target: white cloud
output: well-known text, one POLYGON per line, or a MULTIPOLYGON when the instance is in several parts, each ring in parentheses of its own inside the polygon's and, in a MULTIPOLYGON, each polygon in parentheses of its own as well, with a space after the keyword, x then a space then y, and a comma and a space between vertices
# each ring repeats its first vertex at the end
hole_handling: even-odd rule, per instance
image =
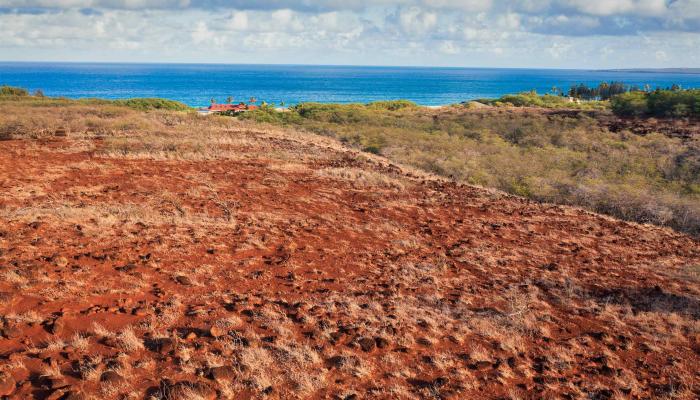
POLYGON ((433 12, 426 12, 417 7, 411 7, 409 8, 400 10, 398 18, 401 29, 406 33, 413 36, 425 34, 437 25, 437 14, 433 12))
POLYGON ((207 24, 203 21, 199 21, 196 25, 195 30, 191 33, 191 37, 195 44, 201 44, 208 41, 211 41, 216 38, 215 33, 209 30, 207 24))
POLYGON ((430 7, 435 9, 448 8, 465 11, 474 12, 481 12, 490 10, 493 4, 493 0, 425 0, 421 3, 425 7, 430 7))
POLYGON ((231 16, 229 21, 228 26, 231 30, 238 31, 246 31, 248 28, 248 16, 247 12, 234 12, 231 16))
POLYGON ((678 0, 671 3, 669 7, 670 12, 672 17, 678 19, 700 19, 700 0, 678 0))
POLYGON ((157 8, 182 8, 190 5, 190 0, 0 0, 0 7, 9 7, 13 8, 17 7, 38 8, 96 8, 100 7, 130 9, 157 8))
POLYGON ((660 15, 667 11, 667 0, 569 0, 568 3, 575 8, 585 13, 594 15, 605 16, 628 13, 638 15, 660 15))
POLYGON ((359 0, 293 1, 257 2, 211 0, 212 7, 202 7, 203 1, 161 0, 0 0, 0 58, 7 60, 49 59, 142 61, 324 63, 381 64, 451 64, 460 59, 469 65, 518 66, 615 67, 640 65, 697 66, 700 57, 693 55, 700 44, 700 0, 678 0, 673 2, 654 0, 552 0, 508 2, 504 0, 377 0, 371 3, 359 0), (48 4, 46 12, 14 10, 25 6, 40 7, 48 4), (211 8, 226 3, 226 8, 211 8))
POLYGON ((555 59, 559 59, 567 55, 572 48, 572 45, 568 43, 558 42, 554 42, 546 49, 549 54, 555 59))
POLYGON ((506 14, 499 16, 497 20, 497 24, 500 28, 508 30, 517 30, 520 26, 520 22, 521 18, 520 15, 513 13, 506 13, 506 14))
POLYGON ((438 48, 441 53, 449 55, 453 55, 458 54, 460 53, 460 49, 458 45, 453 41, 443 41, 438 48))

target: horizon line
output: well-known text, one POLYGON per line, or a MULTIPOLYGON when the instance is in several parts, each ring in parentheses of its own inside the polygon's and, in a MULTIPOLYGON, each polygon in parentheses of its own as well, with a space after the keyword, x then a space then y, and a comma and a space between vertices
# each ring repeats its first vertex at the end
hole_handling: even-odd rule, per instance
POLYGON ((442 69, 492 69, 515 70, 561 70, 584 71, 647 71, 680 70, 700 70, 700 67, 622 67, 600 68, 578 68, 556 67, 504 67, 482 66, 450 66, 428 65, 403 65, 381 64, 321 64, 299 63, 251 63, 217 62, 153 61, 89 61, 67 60, 60 61, 48 60, 0 60, 0 64, 4 63, 29 64, 27 63, 47 64, 51 63, 58 64, 113 64, 136 65, 210 65, 233 66, 286 66, 301 67, 305 66, 312 67, 355 67, 378 68, 419 68, 442 69))

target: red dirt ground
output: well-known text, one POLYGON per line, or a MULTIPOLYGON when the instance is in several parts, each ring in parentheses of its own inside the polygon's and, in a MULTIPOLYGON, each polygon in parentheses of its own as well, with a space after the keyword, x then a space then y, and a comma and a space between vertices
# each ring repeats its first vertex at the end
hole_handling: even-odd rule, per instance
POLYGON ((220 133, 230 141, 212 141, 226 151, 214 157, 187 152, 192 144, 165 146, 156 151, 136 136, 115 140, 78 135, 49 139, 0 141, 0 397, 53 399, 106 398, 270 398, 357 399, 374 398, 527 399, 700 398, 700 243, 686 236, 657 227, 627 223, 574 208, 540 204, 486 190, 425 177, 319 139, 245 127, 220 133))

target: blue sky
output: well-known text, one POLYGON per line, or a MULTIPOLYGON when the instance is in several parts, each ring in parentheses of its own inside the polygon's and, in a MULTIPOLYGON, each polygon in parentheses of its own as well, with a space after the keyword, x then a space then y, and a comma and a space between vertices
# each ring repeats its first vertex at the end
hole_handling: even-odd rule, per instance
POLYGON ((257 0, 0 0, 0 61, 86 61, 262 63, 379 65, 426 65, 482 67, 612 68, 647 67, 700 67, 700 0, 530 0, 514 1, 492 0, 257 0))

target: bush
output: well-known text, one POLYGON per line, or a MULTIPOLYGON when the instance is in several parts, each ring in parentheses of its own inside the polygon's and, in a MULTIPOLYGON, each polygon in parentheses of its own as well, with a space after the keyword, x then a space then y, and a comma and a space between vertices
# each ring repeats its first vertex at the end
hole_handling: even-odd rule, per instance
POLYGON ((611 106, 614 113, 620 116, 641 116, 648 113, 646 93, 642 92, 630 92, 616 96, 611 99, 611 106))
POLYGON ((368 145, 363 148, 363 151, 374 154, 378 155, 381 154, 381 149, 379 146, 375 145, 368 145))
POLYGON ((683 118, 687 117, 700 118, 700 90, 695 89, 693 90, 658 90, 651 92, 631 92, 616 96, 611 101, 612 111, 619 116, 645 116, 675 118, 683 118))
POLYGON ((549 94, 540 95, 535 91, 518 93, 505 95, 497 99, 481 99, 475 100, 479 103, 495 106, 536 107, 551 108, 564 108, 587 109, 604 109, 608 108, 608 101, 585 101, 578 103, 570 102, 568 98, 549 94))
POLYGON ((250 120, 261 123, 266 123, 282 125, 286 125, 292 123, 297 119, 299 119, 299 114, 287 111, 278 111, 273 108, 275 107, 268 106, 264 106, 254 110, 243 112, 225 112, 221 115, 237 117, 241 119, 250 120))
POLYGON ((368 108, 377 109, 382 109, 392 111, 396 111, 401 109, 410 108, 414 108, 418 106, 417 104, 411 101, 405 100, 394 100, 390 101, 379 101, 366 104, 368 108))
POLYGON ((700 90, 658 90, 647 94, 647 101, 648 111, 652 116, 675 117, 700 117, 700 90))
POLYGON ((20 122, 16 121, 8 121, 0 124, 0 140, 8 140, 12 139, 16 135, 20 135, 25 127, 20 122))
POLYGON ((5 85, 5 86, 0 87, 0 96, 28 96, 29 92, 25 89, 16 87, 13 87, 5 85))
POLYGON ((115 104, 125 106, 133 109, 142 111, 157 110, 184 111, 190 110, 191 108, 183 103, 171 100, 159 98, 133 98, 131 99, 114 101, 115 104))

